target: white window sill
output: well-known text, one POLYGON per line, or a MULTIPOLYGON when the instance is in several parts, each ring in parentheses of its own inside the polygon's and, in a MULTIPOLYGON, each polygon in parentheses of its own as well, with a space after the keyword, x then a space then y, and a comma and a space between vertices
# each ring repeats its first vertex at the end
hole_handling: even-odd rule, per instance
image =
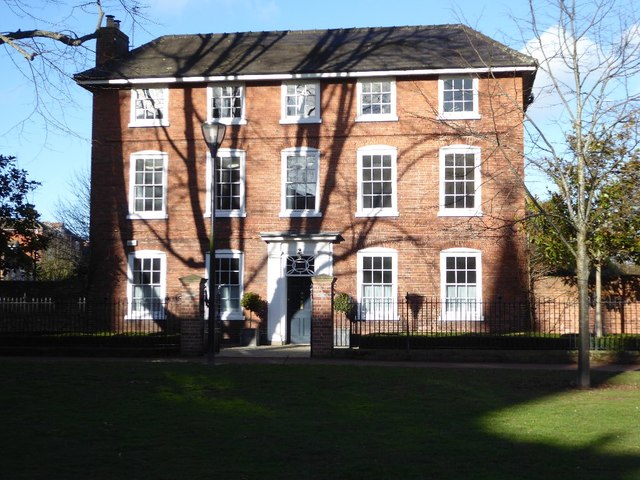
POLYGON ((305 210, 304 211, 300 210, 289 210, 285 211, 281 211, 279 214, 279 218, 300 218, 304 217, 309 218, 318 217, 322 217, 322 213, 317 211, 305 210))
POLYGON ((321 124, 322 120, 319 118, 293 118, 288 117, 284 118, 280 118, 280 124, 284 125, 291 124, 321 124))
POLYGON ((452 120, 479 120, 483 117, 479 113, 469 112, 465 113, 464 111, 460 113, 440 113, 436 119, 443 121, 452 120))
POLYGON ((227 125, 246 125, 248 121, 244 118, 210 118, 207 120, 218 122, 227 125))
POLYGON ((440 317, 440 321, 459 322, 483 322, 484 320, 483 316, 479 314, 469 312, 465 314, 446 313, 440 317))
MULTIPOLYGON (((242 218, 246 217, 246 212, 244 211, 221 211, 217 210, 215 214, 216 218, 242 218)), ((209 210, 204 213, 204 218, 210 218, 211 214, 209 210)))
POLYGON ((478 210, 462 209, 441 209, 436 216, 441 217, 483 217, 483 212, 478 210))
POLYGON ((385 114, 379 114, 375 115, 358 115, 355 119, 356 122, 388 122, 393 121, 397 122, 399 119, 397 115, 385 114))
POLYGON ((141 313, 128 314, 124 316, 125 321, 132 321, 130 322, 139 321, 148 321, 152 320, 155 321, 162 320, 166 320, 166 314, 164 313, 153 314, 146 312, 139 312, 141 313))
POLYGON ((240 312, 221 312, 220 316, 220 320, 241 321, 245 320, 245 319, 244 315, 240 312))
POLYGON ((168 219, 168 215, 163 212, 158 213, 132 213, 128 214, 126 218, 129 220, 164 220, 168 219))
POLYGON ((376 217, 399 217, 399 212, 396 210, 369 210, 365 211, 359 211, 355 213, 355 218, 376 217))
POLYGON ((140 121, 136 122, 130 122, 128 125, 129 128, 152 127, 169 127, 170 123, 167 121, 140 121))

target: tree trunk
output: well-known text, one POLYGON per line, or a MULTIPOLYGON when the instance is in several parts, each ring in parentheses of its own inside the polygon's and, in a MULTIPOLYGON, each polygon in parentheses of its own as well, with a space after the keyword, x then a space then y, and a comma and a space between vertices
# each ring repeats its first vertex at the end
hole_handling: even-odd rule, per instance
POLYGON ((604 334, 602 320, 602 261, 597 261, 595 265, 595 312, 594 329, 596 338, 600 337, 604 334))
POLYGON ((578 374, 577 385, 581 388, 590 388, 590 355, 589 300, 588 279, 589 281, 589 260, 587 255, 586 242, 586 229, 583 228, 578 231, 576 247, 577 260, 576 271, 578 291, 579 309, 579 343, 578 366, 578 374))

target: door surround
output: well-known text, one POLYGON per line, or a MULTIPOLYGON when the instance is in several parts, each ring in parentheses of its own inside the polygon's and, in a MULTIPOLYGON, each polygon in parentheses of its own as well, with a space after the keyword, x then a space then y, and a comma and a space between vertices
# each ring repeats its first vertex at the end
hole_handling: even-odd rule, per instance
POLYGON ((267 290, 268 312, 267 333, 269 341, 274 345, 281 345, 286 343, 288 337, 287 312, 287 264, 291 269, 291 260, 300 256, 313 259, 313 274, 318 275, 333 275, 333 244, 341 240, 340 234, 335 232, 324 232, 313 234, 306 234, 286 232, 271 232, 269 233, 261 233, 261 238, 267 245, 267 290))

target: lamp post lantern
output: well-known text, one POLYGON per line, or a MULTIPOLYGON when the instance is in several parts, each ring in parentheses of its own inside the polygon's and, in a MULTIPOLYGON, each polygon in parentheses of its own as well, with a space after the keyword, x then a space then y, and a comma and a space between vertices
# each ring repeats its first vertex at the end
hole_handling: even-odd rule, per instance
POLYGON ((216 121, 202 122, 202 131, 204 139, 209 149, 211 159, 210 198, 211 196, 210 210, 211 220, 209 246, 209 283, 207 299, 208 301, 208 342, 207 353, 209 362, 213 363, 215 354, 215 344, 216 336, 215 331, 218 307, 217 302, 217 294, 215 290, 216 276, 215 249, 215 225, 217 182, 216 160, 218 150, 224 139, 226 129, 226 125, 216 121))

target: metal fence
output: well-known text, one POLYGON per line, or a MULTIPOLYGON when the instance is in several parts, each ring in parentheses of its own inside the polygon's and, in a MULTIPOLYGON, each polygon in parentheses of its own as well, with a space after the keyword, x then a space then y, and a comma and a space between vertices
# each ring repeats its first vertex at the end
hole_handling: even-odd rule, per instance
POLYGON ((180 340, 180 318, 177 312, 180 306, 169 301, 147 304, 144 309, 136 308, 126 301, 90 302, 83 298, 71 301, 52 298, 20 298, 0 298, 0 345, 5 347, 14 346, 109 346, 116 348, 153 347, 171 349, 178 349, 180 340))
MULTIPOLYGON (((348 314, 336 312, 334 330, 334 347, 404 348, 483 348, 526 349, 577 349, 577 335, 579 331, 578 302, 571 299, 538 299, 534 301, 510 302, 497 301, 483 302, 445 302, 441 300, 412 295, 395 302, 368 302, 364 304, 353 304, 348 314)), ((640 350, 640 302, 620 299, 609 299, 602 303, 600 335, 595 336, 596 326, 595 311, 592 306, 590 312, 592 339, 592 348, 617 351, 640 350)))

